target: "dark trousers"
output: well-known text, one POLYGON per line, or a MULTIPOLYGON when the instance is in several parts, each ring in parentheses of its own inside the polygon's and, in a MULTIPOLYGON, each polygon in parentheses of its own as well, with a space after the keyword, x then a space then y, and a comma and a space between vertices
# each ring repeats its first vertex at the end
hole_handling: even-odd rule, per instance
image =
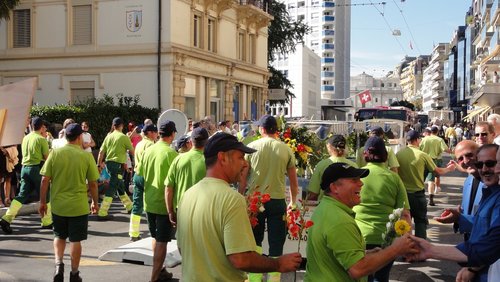
POLYGON ((122 165, 119 163, 111 161, 106 161, 106 169, 107 169, 110 176, 109 188, 105 191, 105 196, 110 197, 115 197, 117 191, 119 195, 121 195, 125 194, 124 183, 122 177, 123 179, 122 172, 122 165))
POLYGON ((427 212, 427 202, 424 189, 417 192, 411 193, 407 193, 408 198, 410 207, 410 212, 415 224, 415 236, 421 238, 426 239, 426 230, 428 225, 427 212))
POLYGON ((134 184, 133 197, 132 214, 137 215, 142 215, 143 211, 143 205, 144 185, 144 179, 143 177, 136 174, 134 174, 133 181, 134 184))
MULTIPOLYGON (((368 275, 368 282, 387 282, 389 281, 390 271, 394 262, 393 260, 373 274, 368 275)), ((381 247, 381 245, 366 244, 366 249, 368 250, 373 249, 379 247, 381 247)))
POLYGON ((266 224, 267 223, 269 250, 269 256, 276 257, 283 254, 283 246, 285 242, 287 233, 286 220, 286 203, 285 199, 271 199, 270 201, 264 204, 265 211, 261 213, 257 216, 258 221, 258 225, 254 227, 253 231, 257 246, 262 246, 266 224))
MULTIPOLYGON (((35 190, 38 194, 40 189, 42 175, 41 177, 40 173, 41 165, 34 165, 32 166, 23 166, 21 170, 21 175, 20 190, 18 194, 15 198, 15 200, 23 204, 26 202, 30 194, 35 190)), ((47 193, 47 203, 50 199, 50 193, 47 193)))

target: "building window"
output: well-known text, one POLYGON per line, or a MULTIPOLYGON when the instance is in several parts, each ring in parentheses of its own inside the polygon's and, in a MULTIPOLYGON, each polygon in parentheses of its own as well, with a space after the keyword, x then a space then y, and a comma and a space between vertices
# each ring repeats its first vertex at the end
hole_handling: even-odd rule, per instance
POLYGON ((208 51, 215 52, 216 50, 215 46, 216 38, 216 23, 215 19, 211 18, 208 19, 207 38, 207 47, 208 51))
POLYGON ((185 99, 184 113, 189 117, 195 117, 196 115, 195 111, 196 107, 196 98, 194 97, 190 97, 186 96, 185 99))
POLYGON ((193 17, 193 46, 195 47, 202 48, 202 44, 201 40, 202 36, 202 19, 201 15, 195 14, 193 17))
POLYGON ((249 59, 250 63, 255 64, 256 62, 256 39, 255 41, 256 36, 254 34, 250 34, 249 37, 249 59))
POLYGON ((305 20, 305 15, 298 15, 297 18, 298 21, 302 21, 305 20))
POLYGON ((70 104, 73 105, 78 104, 82 104, 87 102, 95 97, 94 92, 95 81, 73 81, 71 82, 70 83, 70 104))
POLYGON ((73 6, 73 45, 87 45, 92 44, 92 5, 79 5, 77 6, 73 6))
POLYGON ((31 9, 21 9, 19 10, 13 10, 13 48, 24 48, 31 47, 31 9))
POLYGON ((245 59, 245 33, 242 31, 241 30, 238 34, 238 51, 237 58, 242 61, 246 60, 245 59))

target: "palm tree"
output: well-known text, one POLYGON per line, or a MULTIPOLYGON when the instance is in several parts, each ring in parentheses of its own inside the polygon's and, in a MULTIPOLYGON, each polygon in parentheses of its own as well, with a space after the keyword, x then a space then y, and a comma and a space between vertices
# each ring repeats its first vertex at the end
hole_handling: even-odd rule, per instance
POLYGON ((14 9, 18 4, 19 4, 20 0, 0 0, 0 20, 4 19, 8 19, 10 14, 10 10, 14 9))

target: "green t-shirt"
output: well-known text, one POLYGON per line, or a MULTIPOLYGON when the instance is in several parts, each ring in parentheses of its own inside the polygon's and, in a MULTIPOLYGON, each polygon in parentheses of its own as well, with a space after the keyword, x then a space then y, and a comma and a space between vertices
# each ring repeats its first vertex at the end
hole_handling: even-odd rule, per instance
POLYGON ((181 198, 185 192, 187 190, 206 176, 206 168, 204 155, 202 150, 192 148, 191 150, 183 154, 178 155, 174 160, 170 168, 166 179, 165 180, 165 186, 172 187, 174 188, 174 195, 173 204, 174 208, 177 208, 181 198))
POLYGON ((307 266, 304 281, 324 281, 335 282, 358 281, 367 281, 367 276, 356 280, 349 277, 348 270, 365 256, 365 242, 354 218, 355 214, 350 208, 332 197, 325 195, 314 212, 311 218, 314 224, 308 231, 307 250, 307 266))
POLYGON ((423 152, 417 147, 412 145, 408 145, 407 147, 399 151, 396 155, 398 160, 400 164, 400 168, 398 169, 398 173, 401 178, 403 182, 407 192, 412 193, 419 191, 425 188, 424 183, 424 177, 425 169, 432 172, 437 168, 431 157, 427 154, 423 152))
POLYGON ((165 187, 164 183, 171 165, 173 161, 178 154, 175 150, 171 148, 169 144, 160 140, 145 151, 143 159, 139 165, 138 170, 138 174, 144 177, 144 211, 152 213, 166 215, 167 211, 164 193, 165 191, 165 187))
POLYGON ((36 165, 40 164, 40 162, 44 160, 44 155, 49 155, 49 146, 47 140, 41 136, 39 132, 33 131, 27 135, 23 138, 21 147, 22 151, 22 165, 36 165))
POLYGON ((328 158, 320 161, 316 166, 310 180, 308 188, 307 187, 308 192, 312 192, 316 194, 319 194, 318 199, 319 201, 323 196, 324 192, 321 188, 321 183, 322 177, 324 172, 328 166, 334 163, 339 163, 341 162, 346 163, 353 167, 358 168, 357 164, 349 160, 344 157, 339 157, 331 156, 328 158))
POLYGON ((279 140, 268 137, 264 137, 248 144, 248 147, 258 150, 254 154, 246 154, 245 158, 248 162, 250 167, 250 177, 248 183, 249 192, 247 193, 253 194, 258 186, 259 191, 269 193, 272 199, 285 199, 285 175, 287 172, 288 168, 295 168, 295 157, 289 146, 279 140))
POLYGON ((134 153, 134 161, 135 163, 134 168, 134 172, 138 173, 138 168, 139 164, 142 160, 144 155, 145 150, 151 146, 154 145, 154 140, 152 140, 146 137, 142 137, 144 138, 136 145, 134 153))
POLYGON ((442 153, 448 149, 448 148, 443 139, 439 137, 434 135, 424 137, 421 141, 420 146, 420 150, 426 153, 433 159, 441 159, 442 157, 442 153))
MULTIPOLYGON (((388 161, 384 162, 385 167, 392 168, 399 168, 399 163, 393 150, 390 146, 385 146, 388 153, 387 160, 388 161)), ((360 147, 362 148, 359 148, 356 154, 356 162, 358 166, 358 167, 362 167, 366 166, 367 163, 364 158, 364 147, 360 147)))
POLYGON ((47 160, 41 170, 40 174, 51 178, 50 197, 51 208, 53 213, 60 216, 74 217, 89 214, 89 208, 87 192, 87 181, 96 181, 99 177, 99 173, 94 159, 92 155, 85 151, 79 145, 67 144, 60 148, 52 150, 47 160))
POLYGON ((183 264, 182 271, 182 280, 187 281, 244 281, 247 277, 245 272, 235 268, 228 259, 227 255, 252 251, 256 251, 256 245, 248 217, 245 198, 236 191, 231 188, 227 182, 216 178, 206 177, 186 191, 180 202, 177 215, 178 223, 177 231, 178 245, 182 253, 183 264))
POLYGON ((104 152, 106 155, 105 161, 111 161, 116 162, 121 164, 126 163, 127 157, 127 150, 133 150, 133 147, 129 137, 117 130, 115 130, 106 136, 100 149, 100 151, 104 152))
POLYGON ((352 208, 356 215, 356 221, 364 237, 366 244, 383 244, 382 235, 386 230, 386 223, 389 221, 388 216, 393 213, 394 209, 403 208, 410 209, 405 187, 399 175, 394 172, 387 169, 383 164, 370 162, 364 168, 369 170, 370 174, 366 177, 361 179, 363 186, 361 192, 361 204, 352 208))

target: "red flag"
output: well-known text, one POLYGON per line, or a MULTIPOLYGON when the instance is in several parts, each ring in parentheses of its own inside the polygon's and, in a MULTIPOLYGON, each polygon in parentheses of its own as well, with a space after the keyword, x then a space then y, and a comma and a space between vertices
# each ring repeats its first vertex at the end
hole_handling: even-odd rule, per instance
POLYGON ((359 98, 361 103, 364 104, 371 101, 371 95, 369 90, 365 90, 357 94, 359 98))

